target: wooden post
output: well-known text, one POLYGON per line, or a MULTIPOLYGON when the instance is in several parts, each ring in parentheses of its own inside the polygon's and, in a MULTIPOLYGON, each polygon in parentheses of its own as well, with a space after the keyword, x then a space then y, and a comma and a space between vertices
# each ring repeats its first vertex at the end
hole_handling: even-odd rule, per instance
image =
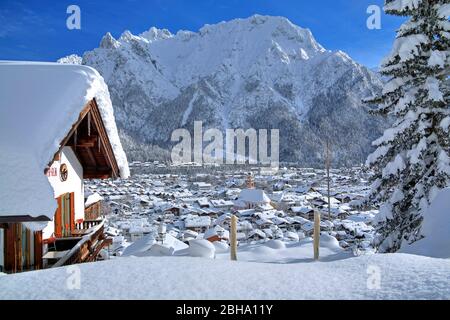
POLYGON ((237 259, 237 217, 234 215, 231 216, 230 236, 230 256, 231 260, 236 261, 237 259))
POLYGON ((314 256, 314 260, 318 260, 319 259, 319 255, 320 237, 320 214, 316 209, 314 212, 314 256))

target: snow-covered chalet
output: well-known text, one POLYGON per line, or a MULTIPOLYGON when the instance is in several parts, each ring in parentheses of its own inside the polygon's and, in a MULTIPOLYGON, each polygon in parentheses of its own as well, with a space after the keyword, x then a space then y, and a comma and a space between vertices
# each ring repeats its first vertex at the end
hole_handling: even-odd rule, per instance
POLYGON ((11 273, 96 260, 103 248, 111 243, 103 233, 103 221, 101 216, 85 216, 84 179, 126 178, 129 174, 127 159, 120 142, 107 86, 96 70, 86 66, 49 63, 0 61, 0 271, 11 273))

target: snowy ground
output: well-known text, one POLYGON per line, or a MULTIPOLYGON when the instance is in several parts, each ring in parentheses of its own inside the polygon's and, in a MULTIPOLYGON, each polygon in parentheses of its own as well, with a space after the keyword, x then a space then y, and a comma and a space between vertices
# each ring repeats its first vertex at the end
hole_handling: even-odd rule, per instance
MULTIPOLYGON (((305 262, 313 262, 313 241, 311 238, 307 238, 298 242, 287 243, 277 240, 272 240, 262 244, 251 244, 240 247, 239 246, 238 255, 240 261, 255 262, 276 263, 287 264, 305 262)), ((339 245, 335 238, 329 237, 324 234, 321 238, 320 254, 322 262, 328 261, 332 261, 349 258, 353 256, 351 252, 343 250, 339 245)), ((229 260, 229 251, 222 253, 216 253, 216 258, 222 260, 229 260)))
POLYGON ((73 266, 5 276, 0 277, 0 299, 450 299, 450 260, 433 258, 404 254, 374 254, 327 262, 312 262, 283 264, 217 260, 187 257, 130 257, 79 265, 79 269, 73 266), (76 289, 76 277, 79 272, 80 288, 76 289))

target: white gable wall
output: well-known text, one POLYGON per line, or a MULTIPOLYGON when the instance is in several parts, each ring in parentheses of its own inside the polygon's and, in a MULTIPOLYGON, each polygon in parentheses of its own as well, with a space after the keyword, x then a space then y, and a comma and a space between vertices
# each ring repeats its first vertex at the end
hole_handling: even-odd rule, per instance
MULTIPOLYGON (((75 201, 74 205, 75 207, 75 220, 84 218, 84 193, 83 170, 82 166, 71 147, 64 147, 59 160, 54 162, 50 169, 50 173, 52 169, 56 171, 56 176, 49 175, 48 179, 54 191, 54 197, 56 198, 66 193, 74 192, 75 201), (60 167, 62 164, 66 164, 68 171, 68 177, 66 181, 62 182, 60 178, 60 167)), ((48 238, 54 233, 54 217, 52 220, 43 231, 43 240, 48 238)))

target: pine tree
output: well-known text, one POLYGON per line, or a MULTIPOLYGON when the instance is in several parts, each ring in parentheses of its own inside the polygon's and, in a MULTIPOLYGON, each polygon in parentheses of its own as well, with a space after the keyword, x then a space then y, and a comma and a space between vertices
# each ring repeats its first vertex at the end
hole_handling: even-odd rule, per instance
POLYGON ((380 252, 396 252, 404 241, 411 243, 422 238, 420 228, 423 218, 423 214, 439 190, 450 185, 450 130, 449 87, 448 82, 450 53, 449 49, 450 37, 450 23, 448 19, 450 10, 450 0, 387 0, 384 9, 387 14, 410 17, 399 29, 390 55, 383 61, 381 73, 389 79, 380 95, 366 102, 379 106, 372 112, 394 120, 392 127, 386 130, 383 136, 373 143, 377 148, 375 152, 369 156, 366 163, 374 172, 371 191, 367 198, 369 202, 380 204, 380 212, 377 218, 378 237, 375 242, 380 252))

